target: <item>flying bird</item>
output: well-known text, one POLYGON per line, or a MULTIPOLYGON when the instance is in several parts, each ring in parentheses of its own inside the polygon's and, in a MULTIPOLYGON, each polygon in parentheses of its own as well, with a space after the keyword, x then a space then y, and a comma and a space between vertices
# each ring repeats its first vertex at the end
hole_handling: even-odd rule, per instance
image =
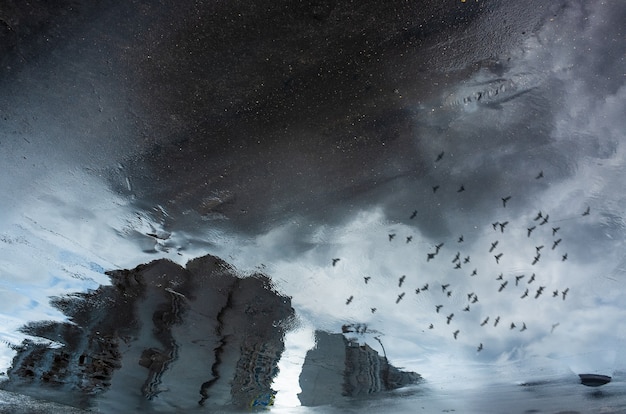
POLYGON ((427 253, 427 262, 434 258, 436 254, 437 253, 427 253))
POLYGON ((441 153, 439 153, 435 161, 435 162, 439 162, 443 157, 445 153, 443 150, 441 153))
POLYGON ((503 280, 503 273, 500 273, 497 278, 496 280, 503 280))
POLYGON ((419 294, 421 292, 420 288, 417 288, 415 291, 416 294, 419 294))
POLYGON ((539 219, 543 218, 543 215, 541 211, 539 211, 536 216, 533 220, 536 221, 541 220, 539 219))
POLYGON ((535 273, 533 273, 530 278, 528 282, 528 284, 532 283, 535 279, 535 273))
POLYGON ((495 242, 491 243, 491 246, 489 250, 490 253, 495 249, 498 244, 498 243, 497 239, 495 242))
POLYGON ((424 291, 428 290, 429 286, 429 285, 427 282, 421 289, 424 291))
POLYGON ((474 269, 470 276, 476 276, 477 274, 477 269, 474 269))
POLYGON ((522 299, 527 297, 529 292, 529 289, 527 288, 524 293, 520 298, 522 298, 522 299))
POLYGON ((536 226, 532 226, 532 227, 527 228, 527 237, 531 237, 530 236, 533 230, 535 230, 536 226))
POLYGON ((553 291, 553 297, 557 297, 559 296, 559 292, 558 290, 559 289, 553 291))
POLYGON ((498 291, 500 292, 507 286, 508 282, 509 281, 504 281, 500 286, 499 290, 498 291))
POLYGON ((497 226, 500 224, 497 220, 497 222, 492 223, 492 226, 494 230, 497 230, 497 226))
POLYGON ((452 263, 454 263, 458 261, 460 261, 460 252, 457 252, 457 253, 452 261, 452 263))
POLYGON ((542 245, 534 247, 536 248, 536 251, 539 255, 540 251, 544 248, 544 245, 542 245))
POLYGON ((478 299, 477 295, 474 295, 474 297, 471 303, 473 304, 474 303, 478 302, 478 299))
POLYGON ((525 323, 523 321, 523 325, 521 329, 520 328, 520 332, 522 332, 526 330, 527 328, 525 323))
POLYGON ((442 284, 441 287, 442 288, 442 292, 445 292, 446 290, 450 285, 451 284, 442 284))
POLYGON ((457 329, 457 330, 453 332, 454 339, 456 340, 458 335, 460 331, 457 329))
POLYGON ((411 242, 413 238, 413 236, 407 236, 406 238, 406 242, 407 244, 411 242))
POLYGON ((437 191, 440 187, 439 185, 436 185, 432 187, 433 193, 436 193, 437 191))
POLYGON ((544 225, 544 224, 548 223, 549 218, 549 214, 547 214, 540 223, 540 225, 544 225))
POLYGON ((399 287, 401 287, 404 282, 404 281, 406 277, 406 275, 402 275, 399 279, 399 287))
POLYGON ((504 231, 504 229, 509 222, 507 221, 504 222, 499 224, 502 234, 504 231))
POLYGON ((535 178, 536 179, 540 179, 544 177, 543 171, 541 170, 535 178))
POLYGON ((472 296, 473 297, 475 293, 473 292, 467 294, 468 300, 471 300, 472 296))
POLYGON ((561 293, 562 293, 563 300, 565 300, 566 296, 569 291, 569 288, 564 289, 561 293))
POLYGON ((459 193, 465 191, 465 189, 464 185, 461 185, 459 189, 456 191, 459 193))
POLYGON ((470 306, 468 305, 462 310, 468 312, 470 310, 470 306))
POLYGON ((562 240, 560 237, 558 240, 555 240, 552 246, 552 250, 553 250, 559 245, 562 240))
POLYGON ((500 316, 496 317, 494 325, 495 328, 497 326, 500 320, 500 316))
POLYGON ((518 286, 519 281, 523 278, 524 278, 524 275, 518 275, 520 276, 516 276, 515 279, 516 286, 518 286))
POLYGON ((540 286, 536 292, 535 299, 536 299, 542 294, 544 289, 546 288, 542 286, 540 286))
POLYGON ((366 285, 371 278, 370 276, 365 276, 364 279, 366 285))
POLYGON ((487 324, 489 320, 489 317, 486 317, 481 324, 481 326, 483 326, 487 324))
POLYGON ((450 324, 451 319, 454 317, 454 313, 451 313, 451 314, 447 316, 447 324, 450 324))
POLYGON ((410 219, 414 219, 417 215, 417 210, 414 210, 411 215, 410 218, 410 219))
POLYGON ((558 323, 552 324, 551 333, 553 333, 553 332, 556 328, 557 327, 561 324, 557 322, 558 323))
POLYGON ((451 297, 452 295, 452 291, 448 291, 447 294, 448 297, 451 297))
POLYGON ((438 254, 440 249, 441 249, 442 246, 443 248, 444 243, 442 242, 440 243, 436 245, 435 244, 436 253, 434 254, 438 254))
POLYGON ((503 207, 505 208, 507 203, 511 198, 510 194, 509 196, 508 196, 501 198, 501 199, 503 203, 503 207))
POLYGON ((353 296, 350 296, 346 301, 346 305, 348 305, 352 302, 353 298, 353 296))
POLYGON ((503 255, 503 253, 498 253, 500 254, 494 255, 497 265, 498 263, 499 265, 499 261, 500 259, 503 255))
POLYGON ((466 258, 465 256, 464 263, 468 263, 470 262, 470 258, 469 254, 466 258))
POLYGON ((539 260, 541 256, 540 252, 539 254, 538 252, 537 256, 535 256, 533 261, 532 264, 533 265, 535 265, 539 260))
POLYGON ((586 216, 590 214, 590 208, 588 205, 586 209, 582 214, 582 216, 586 216))
POLYGON ((510 329, 513 329, 517 326, 512 322, 510 326, 510 329))
POLYGON ((477 349, 477 353, 478 352, 482 351, 483 347, 483 345, 484 344, 480 343, 477 349))
POLYGON ((429 325, 429 329, 433 329, 434 327, 432 323, 429 325))
POLYGON ((336 258, 332 259, 332 265, 335 266, 336 266, 336 265, 340 260, 339 258, 336 258))
POLYGON ((396 234, 394 233, 393 234, 389 234, 388 236, 390 242, 391 241, 395 238, 396 234))
POLYGON ((436 305, 435 308, 436 308, 436 312, 439 313, 440 309, 444 306, 442 305, 436 305))
POLYGON ((562 257, 562 261, 563 261, 567 260, 568 256, 568 255, 566 252, 562 257))
POLYGON ((552 230, 552 235, 554 236, 560 229, 560 227, 553 227, 552 230))
POLYGON ((457 241, 458 243, 462 243, 464 240, 464 239, 463 235, 460 235, 457 241))
POLYGON ((454 268, 456 269, 460 269, 461 267, 461 265, 460 260, 455 266, 454 268))
POLYGON ((403 298, 405 294, 405 292, 402 292, 402 293, 398 295, 398 297, 396 301, 396 304, 398 304, 403 298))
POLYGON ((375 313, 377 309, 378 308, 371 308, 371 313, 375 313))

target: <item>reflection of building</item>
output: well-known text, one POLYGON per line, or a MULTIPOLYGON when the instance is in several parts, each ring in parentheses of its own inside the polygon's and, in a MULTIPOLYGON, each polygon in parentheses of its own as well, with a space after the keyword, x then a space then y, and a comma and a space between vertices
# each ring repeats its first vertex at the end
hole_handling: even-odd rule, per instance
POLYGON ((332 334, 321 331, 316 331, 316 347, 308 352, 300 377, 300 385, 302 392, 298 395, 302 405, 311 406, 330 404, 346 397, 361 397, 384 391, 391 390, 415 383, 422 377, 418 373, 401 371, 389 364, 386 358, 381 356, 367 344, 363 345, 348 340, 341 334, 332 334))
POLYGON ((129 270, 111 272, 112 286, 103 286, 93 292, 57 299, 52 302, 69 317, 72 323, 47 322, 30 324, 23 329, 28 334, 50 339, 63 344, 62 348, 50 348, 27 341, 19 350, 8 373, 9 379, 1 388, 81 407, 95 406, 112 411, 132 407, 145 411, 169 411, 204 406, 226 405, 243 406, 271 404, 275 392, 270 387, 277 370, 277 364, 284 348, 283 337, 293 313, 289 299, 272 292, 269 279, 261 275, 241 279, 236 277, 228 265, 216 257, 206 256, 189 262, 186 269, 166 260, 160 260, 129 270))

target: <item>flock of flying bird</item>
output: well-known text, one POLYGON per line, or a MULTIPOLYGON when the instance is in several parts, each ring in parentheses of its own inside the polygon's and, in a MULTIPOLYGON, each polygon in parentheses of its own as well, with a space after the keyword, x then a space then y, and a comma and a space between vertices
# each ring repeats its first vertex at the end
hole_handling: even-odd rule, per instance
MULTIPOLYGON (((538 299, 547 287, 540 284, 535 290, 534 286, 539 284, 537 275, 533 272, 529 277, 525 274, 518 274, 507 280, 502 272, 495 279, 498 293, 502 292, 509 286, 509 282, 514 283, 517 288, 522 284, 523 293, 519 297, 519 299, 533 298, 538 299)), ((551 245, 539 244, 535 246, 535 254, 531 262, 531 267, 538 264, 546 250, 556 250, 562 241, 558 234, 560 227, 550 225, 552 238, 551 245)), ((549 214, 539 211, 526 229, 527 238, 532 238, 535 230, 551 223, 549 214)), ((451 261, 453 269, 458 270, 471 263, 471 255, 463 256, 459 250, 453 257, 451 261)), ((488 252, 493 255, 497 266, 505 254, 497 251, 500 241, 495 239, 490 245, 488 252)), ((467 292, 466 306, 459 310, 463 312, 470 312, 471 306, 480 300, 475 292, 467 292)), ((444 246, 444 241, 434 245, 434 251, 426 252, 426 263, 436 259, 444 246)), ((504 234, 510 221, 496 221, 491 224, 493 231, 500 235, 504 234)), ((552 291, 552 297, 565 301, 569 292, 569 286, 561 290, 557 289, 552 291)), ((453 294, 450 283, 440 283, 441 293, 444 298, 451 298, 453 294)), ((422 295, 433 290, 428 282, 415 289, 415 295, 422 295)), ((521 333, 527 330, 527 325, 522 320, 521 325, 513 321, 508 325, 510 330, 518 329, 521 333)), ((508 195, 501 197, 502 207, 506 208, 513 196, 508 195)), ((436 314, 446 314, 443 310, 447 305, 437 304, 434 309, 436 314)), ((445 316, 446 325, 450 325, 455 316, 455 312, 451 312, 445 316)), ((394 302, 398 304, 405 298, 406 292, 401 291, 394 302)), ((480 326, 483 327, 490 323, 490 315, 481 319, 480 326)), ((398 287, 402 288, 407 276, 403 275, 398 278, 398 287)), ((493 317, 493 326, 497 327, 501 321, 500 315, 493 317)), ((590 208, 588 205, 580 216, 590 216, 590 208)), ((446 153, 442 152, 435 158, 435 163, 440 162, 446 153)), ((460 333, 460 329, 456 329, 451 333, 456 341, 460 333)), ((478 276, 478 269, 474 268, 468 276, 473 277, 478 276)), ((391 232, 388 236, 389 242, 394 242, 396 234, 391 232)), ((414 220, 418 214, 417 209, 410 214, 409 219, 414 220)), ((536 181, 544 178, 543 170, 535 176, 536 181)), ((465 241, 464 236, 460 235, 456 241, 460 245, 465 241)), ((351 295, 346 301, 346 305, 350 305, 355 297, 351 295)), ((569 255, 565 252, 561 256, 561 261, 566 261, 569 255)), ((408 235, 405 240, 407 244, 412 242, 413 236, 408 235)), ((436 185, 432 187, 433 194, 437 192, 441 186, 436 185)), ((336 266, 341 258, 334 258, 331 265, 336 266)), ((364 276, 364 283, 368 284, 372 276, 364 276)), ((477 352, 483 351, 483 342, 477 346, 477 352)), ((462 184, 456 192, 460 193, 466 190, 462 184)), ((427 329, 434 329, 434 324, 430 323, 427 329)), ((372 313, 376 312, 378 308, 371 308, 372 313)), ((552 331, 559 324, 552 325, 552 331)))

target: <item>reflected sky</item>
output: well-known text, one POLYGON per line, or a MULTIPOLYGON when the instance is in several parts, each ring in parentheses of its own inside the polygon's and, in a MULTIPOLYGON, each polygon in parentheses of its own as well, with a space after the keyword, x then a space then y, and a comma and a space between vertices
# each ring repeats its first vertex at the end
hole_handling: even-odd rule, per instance
MULTIPOLYGON (((344 323, 365 323, 370 331, 357 338, 382 352, 377 337, 394 365, 420 373, 434 390, 477 389, 494 383, 515 383, 582 372, 615 373, 626 369, 626 296, 622 286, 626 273, 624 207, 626 203, 624 29, 626 10, 618 1, 587 4, 573 1, 523 15, 513 6, 494 5, 467 14, 469 20, 438 35, 419 34, 413 48, 395 38, 377 38, 373 49, 384 55, 366 66, 377 71, 370 88, 357 97, 339 74, 325 79, 340 97, 318 97, 302 81, 311 75, 305 61, 290 81, 295 94, 272 98, 291 107, 284 113, 259 106, 265 124, 245 110, 229 119, 209 113, 208 119, 215 123, 213 147, 194 135, 178 136, 171 131, 191 118, 177 119, 183 111, 165 91, 140 93, 112 76, 133 63, 130 53, 94 74, 71 80, 65 55, 76 56, 71 41, 51 55, 6 76, 0 156, 3 168, 0 225, 0 341, 15 345, 25 339, 18 327, 32 320, 61 320, 64 316, 48 304, 49 297, 107 285, 106 270, 128 268, 161 257, 181 264, 206 253, 220 256, 245 275, 260 270, 270 276, 279 292, 290 296, 301 325, 288 334, 276 384, 278 407, 298 406, 296 381, 316 328, 338 333, 344 323), (150 122, 155 111, 154 130, 169 125, 163 136, 139 136, 137 124, 150 122), (508 18, 518 35, 512 36, 500 19, 508 18), (301 99, 331 108, 307 108, 301 99), (171 118, 163 118, 165 106, 172 105, 171 118)), ((87 69, 107 60, 107 51, 92 51, 73 64, 87 69)), ((0 371, 7 370, 14 352, 7 346, 0 355, 0 371)), ((155 83, 160 78, 145 65, 137 75, 155 83)), ((106 15, 87 36, 97 37, 111 17, 106 15)), ((231 101, 224 110, 247 105, 231 101)), ((192 126, 211 129, 199 121, 192 126)))

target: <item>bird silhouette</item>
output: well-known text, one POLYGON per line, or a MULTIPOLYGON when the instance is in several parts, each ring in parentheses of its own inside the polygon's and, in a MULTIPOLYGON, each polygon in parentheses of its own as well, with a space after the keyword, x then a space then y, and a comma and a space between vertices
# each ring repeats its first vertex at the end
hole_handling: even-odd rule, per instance
POLYGON ((547 214, 539 224, 542 225, 546 224, 547 223, 548 223, 549 218, 549 214, 547 214))
POLYGON ((527 328, 525 323, 523 321, 523 325, 521 329, 520 328, 520 332, 522 332, 526 330, 527 328))
POLYGON ((536 226, 532 226, 532 227, 527 228, 527 237, 531 237, 530 236, 533 230, 535 230, 536 226))
POLYGON ((508 282, 509 281, 504 281, 500 286, 499 290, 498 291, 500 292, 507 286, 508 282))
POLYGON ((427 262, 434 258, 436 254, 437 253, 427 253, 427 262))
POLYGON ((496 280, 503 280, 503 273, 500 273, 497 278, 496 280))
POLYGON ((457 330, 453 332, 454 339, 456 340, 458 335, 460 331, 457 329, 457 330))
POLYGON ((396 304, 398 304, 403 298, 405 294, 405 292, 402 292, 402 293, 398 295, 398 297, 396 301, 396 304))
POLYGON ((471 303, 474 304, 474 303, 478 302, 478 298, 475 294, 474 297, 471 303))
POLYGON ((562 297, 564 301, 565 300, 567 293, 568 295, 569 289, 570 288, 568 288, 564 289, 561 293, 562 293, 562 297))
POLYGON ((536 299, 544 292, 542 291, 546 288, 544 286, 540 286, 537 290, 536 292, 535 299, 536 299))
POLYGON ((490 249, 489 250, 490 253, 495 249, 499 242, 497 240, 493 242, 492 241, 490 249))
POLYGON ((507 221, 504 222, 499 224, 501 231, 502 234, 504 231, 504 229, 509 222, 507 221))
POLYGON ((544 247, 544 245, 539 245, 541 246, 537 246, 535 247, 536 249, 537 254, 541 253, 540 252, 544 247))
POLYGON ((554 241, 552 246, 552 250, 553 250, 559 245, 562 240, 560 237, 559 239, 554 241))
POLYGON ((389 234, 388 236, 390 242, 391 241, 395 238, 396 234, 394 233, 393 234, 389 234))
POLYGON ((476 276, 477 274, 477 269, 474 269, 470 276, 476 276))
POLYGON ((410 219, 414 219, 417 215, 417 210, 414 210, 411 215, 410 218, 410 219))
POLYGON ((528 282, 528 284, 532 283, 535 279, 535 273, 533 273, 530 278, 528 282))
POLYGON ((375 313, 377 309, 378 308, 371 308, 371 313, 375 313))
POLYGON ((489 317, 486 317, 481 324, 481 326, 483 326, 487 324, 489 320, 489 317))
POLYGON ((459 193, 465 191, 465 189, 464 185, 461 185, 459 189, 456 191, 459 193))
POLYGON ((470 306, 468 304, 464 309, 463 307, 463 311, 469 312, 468 311, 470 310, 470 306))
POLYGON ((553 291, 553 297, 557 297, 559 296, 559 292, 558 290, 559 289, 553 291))
POLYGON ((514 329, 516 327, 515 323, 512 322, 510 325, 510 329, 514 329))
POLYGON ((536 216, 533 220, 536 221, 541 220, 539 219, 543 218, 543 215, 541 211, 539 211, 536 216))
POLYGON ((444 243, 442 242, 436 245, 435 244, 436 253, 434 254, 438 254, 441 248, 442 246, 443 248, 444 243))
POLYGON ((582 214, 582 216, 588 216, 590 213, 590 208, 588 205, 586 209, 582 214))
POLYGON ((443 150, 441 153, 439 153, 435 161, 435 162, 439 162, 443 157, 445 153, 443 150))
POLYGON ((535 178, 536 179, 540 179, 544 177, 543 171, 541 170, 535 178))
POLYGON ((566 252, 562 257, 562 261, 563 261, 567 260, 568 256, 568 255, 566 252))
POLYGON ((560 227, 552 227, 552 236, 554 236, 560 229, 560 227))
POLYGON ((460 252, 457 252, 457 253, 452 261, 452 263, 454 263, 458 261, 460 261, 460 252))
POLYGON ((442 288, 442 292, 445 292, 446 290, 450 285, 451 284, 442 284, 441 287, 442 288))
POLYGON ((495 328, 498 324, 500 320, 500 316, 496 317, 494 324, 494 326, 495 328))
POLYGON ((450 324, 451 319, 454 317, 454 313, 451 313, 451 314, 447 316, 447 324, 450 324))
POLYGON ((473 292, 467 294, 468 300, 471 300, 472 296, 473 297, 475 293, 473 292))
POLYGON ((365 276, 367 277, 364 277, 365 284, 369 283, 367 282, 372 278, 369 276, 365 276))
POLYGON ((465 263, 469 263, 470 261, 470 256, 466 256, 468 257, 465 257, 464 262, 465 263))
POLYGON ((335 266, 336 266, 336 265, 340 260, 339 258, 336 258, 332 259, 332 265, 335 266))
POLYGON ((437 191, 440 187, 439 185, 436 185, 432 187, 433 193, 436 193, 437 191))
POLYGON ((455 266, 454 268, 456 269, 460 269, 461 268, 461 264, 459 261, 455 266))
POLYGON ((346 305, 348 305, 352 302, 353 298, 353 296, 350 296, 346 301, 346 305))
POLYGON ((483 349, 483 345, 481 342, 477 348, 477 352, 481 352, 483 349))
POLYGON ((539 252, 534 258, 534 259, 532 263, 532 265, 535 265, 539 260, 541 256, 541 255, 539 252))
POLYGON ((407 236, 406 238, 406 242, 407 244, 411 242, 413 238, 413 236, 407 236))
POLYGON ((524 293, 520 298, 522 298, 522 299, 527 297, 529 293, 529 289, 527 288, 524 293))
POLYGON ((440 309, 444 306, 442 305, 437 305, 435 306, 436 310, 436 313, 439 313, 440 309))
POLYGON ((524 279, 524 275, 520 275, 515 277, 515 283, 517 287, 519 282, 523 277, 524 279))
POLYGON ((416 288, 415 291, 416 294, 418 294, 422 291, 418 288, 416 288))
POLYGON ((458 243, 462 243, 464 240, 464 239, 463 235, 460 235, 457 241, 458 243))
POLYGON ((498 263, 499 265, 499 261, 500 259, 503 255, 503 253, 498 253, 500 254, 494 255, 497 265, 498 263))
POLYGON ((507 203, 511 198, 510 194, 509 196, 508 196, 501 198, 501 199, 503 203, 503 207, 505 208, 507 203))
POLYGON ((429 286, 429 285, 427 282, 422 288, 423 292, 424 291, 428 290, 429 286))
POLYGON ((553 331, 561 324, 557 322, 558 323, 552 324, 551 333, 553 333, 553 331))
POLYGON ((432 323, 429 325, 429 329, 433 329, 434 327, 432 323))
POLYGON ((452 295, 452 291, 448 291, 447 294, 448 297, 451 297, 452 295))
POLYGON ((497 220, 497 222, 492 223, 492 226, 494 230, 497 230, 497 226, 500 224, 497 220))
POLYGON ((407 275, 402 275, 399 279, 399 287, 401 287, 405 280, 406 276, 407 275))

